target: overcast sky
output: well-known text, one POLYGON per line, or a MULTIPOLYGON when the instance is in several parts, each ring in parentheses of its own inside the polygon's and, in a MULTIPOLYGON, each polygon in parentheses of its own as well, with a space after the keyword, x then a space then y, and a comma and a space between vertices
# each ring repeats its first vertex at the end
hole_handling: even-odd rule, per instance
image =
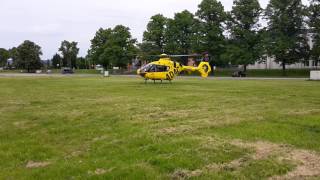
MULTIPOLYGON (((90 41, 94 36, 95 33, 100 27, 105 28, 113 27, 118 24, 122 24, 129 27, 134 38, 137 38, 140 43, 142 39, 142 35, 151 16, 160 13, 167 17, 173 17, 175 12, 180 12, 186 9, 193 13, 197 11, 197 7, 201 0, 0 0, 0 15, 1 19, 0 32, 0 47, 7 49, 19 45, 25 40, 29 40, 33 41, 42 47, 43 54, 42 59, 47 59, 52 57, 58 50, 60 43, 64 40, 75 41, 79 43, 80 51, 80 56, 86 55, 87 50, 90 46, 90 41)), ((232 6, 232 0, 221 0, 226 10, 230 10, 232 6)), ((266 7, 268 0, 260 0, 261 6, 266 7)))

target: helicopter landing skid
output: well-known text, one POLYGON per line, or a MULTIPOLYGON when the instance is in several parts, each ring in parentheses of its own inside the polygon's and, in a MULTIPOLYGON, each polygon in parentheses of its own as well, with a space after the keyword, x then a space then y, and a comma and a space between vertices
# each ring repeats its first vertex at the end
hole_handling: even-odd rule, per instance
MULTIPOLYGON (((147 84, 148 80, 149 79, 144 79, 145 84, 147 84)), ((172 81, 173 80, 168 80, 171 85, 172 81)), ((156 80, 153 80, 153 83, 156 84, 156 80)), ((161 84, 163 84, 163 80, 160 80, 161 84)))

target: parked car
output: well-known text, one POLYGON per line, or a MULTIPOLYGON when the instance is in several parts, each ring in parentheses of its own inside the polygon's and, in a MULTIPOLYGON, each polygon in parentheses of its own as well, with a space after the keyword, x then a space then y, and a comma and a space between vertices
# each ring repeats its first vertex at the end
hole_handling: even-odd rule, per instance
POLYGON ((73 74, 73 72, 74 74, 73 69, 69 68, 62 68, 61 71, 62 74, 73 74))
POLYGON ((232 76, 233 77, 246 77, 246 73, 242 71, 237 71, 233 73, 232 76))

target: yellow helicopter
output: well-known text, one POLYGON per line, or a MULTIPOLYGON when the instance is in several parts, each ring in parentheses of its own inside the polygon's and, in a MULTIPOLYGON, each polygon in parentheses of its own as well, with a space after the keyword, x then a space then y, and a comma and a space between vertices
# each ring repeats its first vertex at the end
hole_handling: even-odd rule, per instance
POLYGON ((197 67, 189 66, 185 66, 180 63, 171 60, 171 57, 176 57, 193 56, 191 55, 172 55, 170 56, 166 54, 161 54, 159 60, 157 61, 152 62, 144 66, 137 70, 137 74, 144 78, 146 84, 147 80, 153 80, 154 82, 159 79, 162 83, 163 80, 167 80, 171 82, 174 78, 182 72, 185 71, 190 73, 193 72, 199 72, 200 76, 204 78, 208 77, 208 76, 212 70, 210 64, 207 62, 200 62, 200 63, 197 67))

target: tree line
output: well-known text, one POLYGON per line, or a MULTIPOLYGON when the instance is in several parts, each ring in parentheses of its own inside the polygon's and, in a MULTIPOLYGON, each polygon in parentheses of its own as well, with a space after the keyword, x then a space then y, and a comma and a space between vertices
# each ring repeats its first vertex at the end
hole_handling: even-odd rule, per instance
MULTIPOLYGON (((0 67, 8 66, 13 67, 17 69, 24 69, 28 72, 33 72, 38 69, 42 67, 44 63, 41 60, 40 56, 42 55, 42 51, 40 46, 33 42, 28 40, 26 40, 17 47, 14 47, 8 50, 4 49, 5 48, 0 48, 0 67), (12 64, 8 65, 8 59, 12 58, 12 64)), ((77 42, 71 42, 64 40, 61 44, 59 50, 62 54, 60 55, 56 53, 51 60, 50 59, 53 68, 68 67, 74 68, 77 67, 77 61, 82 59, 77 57, 79 52, 79 48, 77 48, 77 42)))
POLYGON ((265 61, 266 56, 272 57, 277 62, 281 64, 284 71, 287 65, 299 62, 307 61, 311 57, 317 64, 320 59, 320 39, 319 35, 320 31, 320 0, 311 0, 308 7, 302 4, 301 0, 271 0, 265 9, 262 9, 258 0, 234 0, 231 11, 225 11, 223 5, 218 0, 204 0, 199 4, 197 12, 193 14, 186 10, 175 14, 174 18, 167 18, 160 14, 152 16, 143 37, 143 42, 138 45, 143 55, 154 54, 165 52, 173 54, 190 54, 199 52, 208 51, 211 56, 211 63, 221 66, 225 66, 229 64, 243 65, 245 71, 248 64, 253 64, 258 61, 265 61), (310 38, 313 42, 313 47, 308 42, 310 38))
MULTIPOLYGON (((159 14, 152 16, 143 35, 143 40, 140 44, 132 36, 129 28, 119 24, 113 28, 99 29, 91 41, 91 45, 86 58, 77 58, 79 50, 76 42, 63 41, 59 50, 60 54, 55 54, 51 60, 54 67, 89 68, 96 64, 102 64, 105 68, 118 67, 126 67, 134 57, 138 57, 143 60, 150 60, 151 56, 163 53, 172 54, 190 54, 202 52, 208 52, 211 57, 211 63, 220 66, 226 66, 230 64, 243 65, 244 69, 257 61, 264 61, 266 56, 274 57, 275 61, 281 64, 284 71, 287 65, 312 59, 318 64, 320 60, 320 0, 310 0, 310 5, 305 7, 300 0, 271 0, 265 9, 261 8, 258 0, 234 0, 231 11, 225 11, 224 6, 218 0, 203 0, 198 6, 198 11, 194 14, 186 10, 176 13, 172 19, 159 14), (314 42, 311 48, 308 42, 309 37, 314 42)), ((6 63, 7 58, 12 58, 16 67, 29 70, 39 68, 40 55, 42 54, 40 46, 30 41, 25 41, 19 46, 8 50, 0 49, 0 66, 6 63)))

